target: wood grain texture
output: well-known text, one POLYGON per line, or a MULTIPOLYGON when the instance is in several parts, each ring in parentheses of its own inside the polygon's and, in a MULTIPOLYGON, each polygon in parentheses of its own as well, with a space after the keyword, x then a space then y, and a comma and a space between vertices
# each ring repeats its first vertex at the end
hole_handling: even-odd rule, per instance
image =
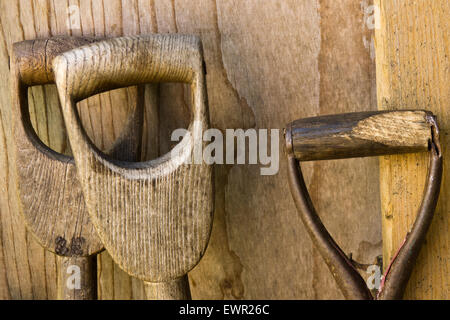
MULTIPOLYGON (((376 32, 377 74, 378 106, 380 110, 394 110, 399 108, 426 109, 436 114, 441 132, 441 143, 443 151, 444 169, 440 200, 430 229, 405 293, 405 299, 448 299, 450 286, 449 268, 450 264, 449 237, 449 202, 448 167, 446 160, 449 156, 448 146, 450 89, 449 85, 449 30, 450 4, 446 1, 388 1, 374 1, 380 9, 381 16, 380 27, 376 32)), ((395 253, 395 249, 403 240, 414 220, 420 201, 420 195, 423 189, 427 165, 427 156, 418 154, 414 155, 381 157, 380 162, 380 175, 383 227, 383 255, 385 264, 395 253)))
POLYGON ((288 124, 286 140, 289 147, 298 161, 325 160, 358 157, 362 157, 403 153, 427 152, 431 138, 431 124, 430 120, 433 116, 431 112, 421 111, 407 111, 387 112, 379 111, 377 112, 367 112, 349 113, 300 119, 288 124))
POLYGON ((188 275, 183 275, 185 276, 163 283, 157 283, 145 282, 145 286, 146 298, 149 300, 191 300, 191 294, 189 284, 188 275))
MULTIPOLYGON (((371 49, 373 38, 373 30, 368 22, 372 16, 366 12, 373 1, 339 1, 327 0, 319 1, 320 25, 320 51, 318 55, 319 84, 318 105, 315 113, 300 112, 288 121, 303 117, 336 113, 376 110, 375 62, 371 49)), ((381 223, 379 215, 380 206, 378 180, 378 158, 357 158, 345 160, 321 161, 305 163, 302 167, 310 194, 318 212, 323 212, 320 217, 334 238, 341 246, 346 254, 352 253, 355 260, 362 263, 375 264, 376 257, 381 254, 381 223), (342 181, 346 182, 343 188, 342 181)), ((338 291, 333 278, 324 275, 329 271, 318 251, 311 249, 312 279, 312 297, 334 299, 343 297, 338 291)), ((369 275, 363 268, 360 273, 366 280, 369 275)), ((311 110, 305 108, 302 101, 298 101, 301 110, 311 110)), ((308 77, 307 73, 303 75, 304 79, 308 77)))
POLYGON ((82 45, 91 43, 95 41, 95 38, 81 37, 66 37, 61 36, 45 39, 37 39, 21 41, 13 44, 13 49, 10 66, 14 64, 19 76, 20 82, 28 86, 33 86, 54 83, 54 76, 51 63, 56 56, 63 52, 82 45))
MULTIPOLYGON (((323 114, 373 109, 377 106, 372 100, 371 59, 363 44, 362 38, 366 31, 362 25, 363 14, 359 3, 352 1, 268 1, 263 5, 258 1, 217 1, 217 7, 205 0, 203 10, 187 10, 189 1, 177 2, 178 31, 195 30, 203 36, 207 66, 209 79, 208 84, 212 125, 221 128, 283 128, 286 123, 298 118, 323 114), (205 29, 205 24, 214 28, 209 34, 205 29)), ((297 215, 294 203, 288 198, 287 168, 281 160, 279 174, 269 177, 260 177, 259 166, 246 166, 236 165, 218 169, 216 185, 224 188, 216 193, 219 210, 208 250, 215 255, 208 256, 208 251, 198 268, 190 273, 191 287, 195 299, 194 281, 202 296, 234 299, 251 298, 321 299, 342 297, 320 255, 316 254, 297 215), (220 273, 207 266, 223 260, 220 273), (201 287, 205 281, 216 288, 215 293, 201 287)), ((312 188, 314 201, 324 213, 323 218, 346 252, 352 252, 358 261, 371 263, 381 251, 381 230, 379 216, 374 213, 378 206, 377 172, 372 169, 376 161, 367 160, 308 164, 306 171, 308 186, 312 188), (357 192, 361 197, 356 200, 349 195, 357 192), (348 182, 345 187, 341 187, 343 179, 348 182)))
POLYGON ((198 264, 206 249, 211 231, 214 205, 213 194, 212 166, 203 161, 203 132, 209 128, 209 116, 204 76, 202 47, 200 39, 194 36, 170 35, 156 35, 116 38, 81 47, 62 54, 53 60, 56 82, 63 109, 63 113, 79 176, 90 215, 102 241, 116 263, 128 273, 147 282, 166 282, 182 277, 198 264), (93 145, 82 129, 74 103, 97 93, 123 86, 165 81, 190 83, 192 95, 192 120, 187 134, 171 152, 157 159, 137 164, 116 161, 101 154, 93 145))
MULTIPOLYGON (((54 35, 115 36, 142 34, 154 32, 196 34, 202 38, 207 69, 206 77, 212 126, 223 131, 227 128, 283 128, 286 123, 298 118, 335 113, 376 110, 375 66, 370 51, 373 30, 367 27, 365 9, 372 1, 296 0, 277 1, 169 0, 76 0, 64 1, 20 0, 0 1, 0 103, 4 136, 0 133, 0 150, 10 150, 10 131, 8 57, 12 42, 54 35), (66 24, 69 4, 80 8, 80 26, 66 24)), ((193 299, 236 299, 269 298, 336 299, 342 296, 321 257, 313 248, 298 217, 292 200, 288 198, 287 171, 282 162, 279 175, 260 178, 258 165, 243 166, 239 165, 215 166, 216 207, 210 243, 201 263, 188 274, 193 299)), ((359 262, 372 263, 381 252, 381 224, 379 213, 378 158, 307 162, 304 169, 306 182, 322 219, 343 249, 359 262)), ((17 216, 17 197, 11 192, 14 182, 9 167, 14 161, 9 153, 0 152, 0 211, 1 215, 0 270, 0 298, 56 298, 56 262, 53 255, 45 253, 24 228, 17 216)), ((187 126, 190 120, 189 110, 190 94, 184 85, 165 83, 158 89, 145 87, 146 108, 143 143, 143 160, 153 159, 169 150, 170 133, 174 129, 187 126), (151 109, 151 102, 159 99, 159 110, 151 109)), ((137 90, 131 88, 98 95, 80 103, 81 120, 89 136, 99 149, 106 150, 120 133, 129 111, 128 105, 136 99, 137 90)), ((37 125, 39 137, 55 149, 70 153, 54 87, 32 89, 31 109, 33 125, 37 125)), ((142 281, 130 277, 114 263, 105 251, 98 259, 99 299, 145 299, 142 281)))

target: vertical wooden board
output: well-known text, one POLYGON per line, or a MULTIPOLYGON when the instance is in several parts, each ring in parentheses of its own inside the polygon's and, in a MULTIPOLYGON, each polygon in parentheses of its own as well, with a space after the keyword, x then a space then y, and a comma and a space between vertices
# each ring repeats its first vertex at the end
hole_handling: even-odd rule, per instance
MULTIPOLYGON (((431 0, 417 1, 410 0, 400 1, 387 0, 383 1, 375 1, 380 11, 380 28, 376 30, 376 38, 378 109, 424 109, 432 111, 437 116, 440 129, 440 139, 445 159, 449 158, 448 139, 450 124, 449 104, 450 100, 449 73, 449 35, 450 5, 448 1, 435 1, 431 0)), ((383 254, 385 267, 411 227, 421 200, 427 168, 427 154, 413 154, 411 155, 384 157, 380 158, 380 179, 383 225, 383 254)), ((449 168, 444 159, 444 170, 439 203, 430 229, 405 293, 406 299, 449 299, 450 279, 449 275, 450 257, 449 245, 450 233, 449 201, 450 189, 448 183, 449 168)))
MULTIPOLYGON (((262 6, 255 1, 239 2, 199 1, 199 8, 194 8, 189 1, 176 1, 173 13, 167 0, 157 12, 167 18, 175 16, 176 28, 180 33, 195 33, 202 37, 208 74, 207 79, 212 125, 222 130, 229 128, 281 128, 292 119, 319 114, 375 109, 374 66, 370 51, 364 46, 364 35, 370 39, 371 31, 363 27, 364 13, 360 5, 350 1, 341 2, 323 1, 319 3, 302 1, 277 3, 269 1, 262 6)), ((337 298, 341 296, 320 256, 314 254, 314 250, 299 220, 289 195, 285 165, 281 157, 280 171, 277 176, 261 177, 258 166, 223 166, 216 169, 216 214, 210 246, 200 265, 189 274, 194 297, 221 298, 337 298)), ((345 250, 364 262, 374 262, 377 255, 381 254, 379 207, 379 195, 377 185, 376 159, 308 165, 306 171, 310 187, 315 190, 316 202, 326 223, 342 243, 345 250)))
MULTIPOLYGON (((320 5, 321 45, 318 65, 320 76, 319 115, 372 110, 376 109, 375 70, 374 54, 369 45, 373 40, 373 30, 368 22, 369 17, 367 13, 372 1, 343 1, 321 0, 320 5)), ((378 183, 377 158, 365 158, 314 162, 310 171, 309 188, 312 199, 323 221, 332 235, 347 254, 351 253, 356 261, 366 264, 375 264, 377 256, 381 255, 381 226, 378 183)), ((321 276, 328 270, 318 252, 313 252, 314 267, 313 284, 316 297, 330 298, 341 297, 333 278, 321 276)), ((363 271, 362 276, 366 278, 370 275, 363 271)))
MULTIPOLYGON (((291 120, 308 115, 317 114, 319 107, 319 92, 320 78, 318 66, 318 56, 320 52, 320 19, 318 2, 269 2, 264 6, 259 6, 257 2, 244 2, 221 2, 217 7, 219 31, 222 35, 221 47, 223 63, 229 80, 232 86, 254 116, 254 124, 246 124, 257 129, 274 128, 282 129, 291 120), (238 30, 246 30, 242 34, 238 30)), ((284 158, 283 139, 280 135, 280 161, 278 174, 271 176, 261 176, 259 166, 232 166, 225 189, 225 209, 229 247, 234 256, 233 262, 241 266, 240 274, 232 283, 237 286, 241 280, 243 287, 238 298, 299 298, 314 299, 312 254, 314 249, 305 233, 289 194, 287 182, 287 173, 284 158)))
MULTIPOLYGON (((371 102, 371 86, 370 73, 372 65, 369 54, 364 49, 362 39, 363 27, 361 22, 363 15, 360 7, 353 2, 320 1, 317 8, 298 4, 294 7, 287 2, 279 8, 285 24, 275 31, 258 24, 245 21, 244 25, 250 27, 253 41, 254 52, 249 50, 245 64, 254 67, 249 71, 260 84, 261 102, 251 96, 260 96, 253 92, 253 80, 241 79, 241 86, 247 93, 249 105, 262 108, 255 111, 258 127, 278 128, 284 126, 288 113, 276 116, 278 108, 294 113, 289 120, 313 115, 372 109, 375 104, 371 102), (253 55, 263 55, 259 62, 249 57, 253 55)), ((377 207, 372 207, 371 203, 378 199, 376 189, 370 187, 377 177, 365 175, 375 163, 369 161, 362 162, 332 161, 304 165, 310 189, 314 189, 314 200, 324 221, 346 252, 353 252, 357 259, 374 260, 373 251, 364 255, 357 254, 365 240, 374 246, 379 245, 379 232, 376 213, 377 207), (359 200, 351 196, 360 190, 364 190, 359 200), (361 211, 370 213, 361 220, 361 211), (342 181, 346 181, 346 188, 340 188, 342 181)), ((275 262, 295 256, 296 272, 299 278, 297 288, 285 289, 293 279, 288 276, 280 279, 281 270, 271 276, 274 285, 268 284, 261 288, 266 295, 271 294, 271 289, 276 285, 285 290, 285 297, 300 297, 306 294, 300 290, 306 290, 308 298, 335 298, 341 296, 323 262, 312 247, 308 249, 309 240, 305 239, 302 228, 291 230, 295 216, 289 215, 296 210, 291 208, 290 199, 282 200, 286 187, 287 177, 281 162, 280 172, 274 180, 266 179, 266 188, 257 186, 259 178, 244 180, 248 191, 256 187, 254 194, 254 219, 264 212, 268 219, 258 231, 259 237, 270 239, 282 238, 282 243, 297 243, 296 251, 277 252, 271 257, 260 257, 261 265, 263 260, 275 262), (280 224, 278 231, 271 230, 276 224, 280 224)), ((261 11, 255 22, 274 18, 272 13, 278 10, 270 7, 261 11)), ((248 215, 247 210, 236 210, 227 212, 233 218, 233 212, 240 212, 241 217, 233 224, 237 227, 245 225, 241 219, 248 215)), ((237 23, 226 23, 229 28, 237 23)), ((250 7, 252 13, 260 10, 250 7)), ((265 251, 274 249, 266 245, 265 251)), ((239 248, 241 244, 238 240, 235 246, 239 248)), ((261 276, 266 271, 260 267, 261 276)), ((243 72, 234 71, 250 78, 243 72)), ((252 40, 243 39, 242 43, 252 40)), ((240 232, 244 233, 243 226, 240 232)))

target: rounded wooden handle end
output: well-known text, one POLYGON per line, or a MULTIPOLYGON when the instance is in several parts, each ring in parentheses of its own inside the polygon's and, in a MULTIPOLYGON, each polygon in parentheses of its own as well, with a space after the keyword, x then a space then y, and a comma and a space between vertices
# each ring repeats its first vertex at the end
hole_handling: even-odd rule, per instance
POLYGON ((85 37, 68 37, 61 36, 44 39, 26 40, 27 41, 18 42, 13 44, 13 53, 10 59, 15 59, 15 63, 23 83, 29 86, 41 85, 54 83, 54 76, 52 68, 52 62, 55 57, 69 50, 100 40, 100 39, 85 37))

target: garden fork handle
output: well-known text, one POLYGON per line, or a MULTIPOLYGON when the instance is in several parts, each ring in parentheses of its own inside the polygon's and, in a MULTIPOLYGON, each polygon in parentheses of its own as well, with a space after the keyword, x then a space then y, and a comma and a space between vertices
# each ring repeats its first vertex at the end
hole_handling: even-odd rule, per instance
POLYGON ((289 124, 285 133, 290 189, 301 218, 311 238, 324 259, 345 297, 349 299, 372 299, 371 293, 351 261, 333 239, 318 216, 310 197, 301 172, 300 161, 349 158, 430 151, 430 163, 422 202, 414 224, 404 243, 385 272, 377 299, 401 299, 421 247, 432 220, 437 203, 442 176, 442 154, 439 142, 439 133, 435 117, 429 111, 383 111, 350 113, 301 119, 289 124))
POLYGON ((55 80, 52 66, 52 62, 54 58, 62 53, 77 47, 92 43, 101 40, 100 38, 84 37, 76 37, 59 36, 45 39, 26 40, 14 44, 14 59, 16 59, 17 68, 20 75, 20 79, 23 84, 27 86, 32 86, 50 84, 54 84, 55 80))

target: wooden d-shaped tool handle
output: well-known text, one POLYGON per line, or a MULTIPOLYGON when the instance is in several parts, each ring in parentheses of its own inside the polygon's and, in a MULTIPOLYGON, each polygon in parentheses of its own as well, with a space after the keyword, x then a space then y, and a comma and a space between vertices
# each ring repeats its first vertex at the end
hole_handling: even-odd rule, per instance
MULTIPOLYGON (((20 210, 27 228, 44 248, 58 255, 58 299, 74 300, 97 299, 97 281, 96 254, 104 248, 89 218, 78 179, 73 158, 53 151, 41 141, 32 127, 29 113, 28 98, 28 87, 54 83, 54 75, 51 62, 57 55, 80 46, 92 43, 101 39, 78 37, 53 37, 53 38, 22 41, 14 44, 11 56, 11 75, 13 128, 16 151, 15 167, 18 181, 18 193, 21 203, 20 210)), ((133 112, 120 136, 108 152, 118 158, 124 160, 138 160, 142 130, 143 102, 138 99, 133 112)))
POLYGON ((197 37, 185 35, 159 35, 155 34, 111 39, 72 50, 57 57, 53 62, 58 89, 63 108, 63 114, 75 160, 78 174, 87 203, 89 213, 102 241, 116 263, 128 273, 147 282, 146 289, 149 298, 185 299, 190 298, 187 274, 200 260, 206 250, 212 226, 213 208, 213 190, 212 167, 202 160, 203 133, 209 126, 203 57, 201 42, 197 37), (138 84, 164 82, 187 82, 191 85, 192 103, 192 120, 187 132, 179 144, 169 153, 157 159, 142 163, 134 164, 118 161, 104 155, 94 146, 81 128, 75 106, 76 102, 97 93, 116 88, 138 84))
POLYGON ((101 250, 103 246, 97 237, 84 212, 84 203, 75 175, 74 165, 70 157, 59 154, 48 148, 41 142, 32 128, 28 108, 28 87, 54 83, 54 78, 51 62, 54 57, 73 48, 94 42, 94 38, 68 37, 57 37, 49 39, 40 39, 23 41, 14 44, 11 59, 13 113, 15 142, 17 146, 17 159, 16 166, 19 185, 19 195, 22 205, 22 213, 28 229, 44 247, 60 256, 58 267, 58 299, 97 299, 96 270, 96 258, 90 255, 101 250), (85 229, 76 230, 75 221, 80 221, 79 225, 85 229), (73 186, 65 194, 65 185, 73 186), (75 206, 80 206, 73 214, 75 206))
POLYGON ((286 146, 288 162, 289 182, 291 193, 301 218, 313 242, 325 261, 345 297, 349 299, 372 299, 372 295, 356 269, 352 260, 348 258, 326 229, 315 209, 303 178, 300 166, 301 161, 334 159, 430 151, 430 163, 422 202, 415 221, 403 244, 385 272, 382 284, 377 299, 401 299, 405 288, 433 217, 439 194, 442 175, 442 154, 439 142, 439 132, 435 118, 429 111, 379 111, 342 114, 301 119, 289 124, 286 129, 286 146))

